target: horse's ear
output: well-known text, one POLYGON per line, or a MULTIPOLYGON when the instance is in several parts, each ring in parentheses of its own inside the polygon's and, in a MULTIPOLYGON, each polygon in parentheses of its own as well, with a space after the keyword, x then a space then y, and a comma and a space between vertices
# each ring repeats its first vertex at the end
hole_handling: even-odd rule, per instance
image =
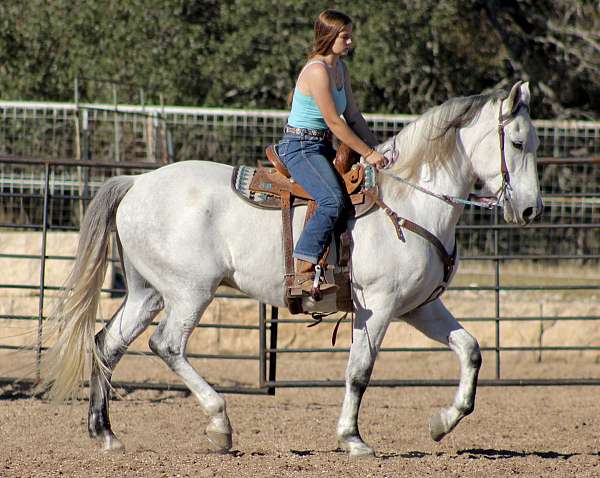
POLYGON ((515 113, 520 103, 528 104, 526 105, 529 106, 529 102, 530 96, 528 83, 524 83, 523 81, 518 81, 512 88, 509 95, 507 103, 509 110, 511 114, 515 113))
POLYGON ((530 102, 531 96, 529 86, 529 82, 525 82, 521 85, 520 90, 520 98, 521 102, 529 107, 530 106, 530 102))

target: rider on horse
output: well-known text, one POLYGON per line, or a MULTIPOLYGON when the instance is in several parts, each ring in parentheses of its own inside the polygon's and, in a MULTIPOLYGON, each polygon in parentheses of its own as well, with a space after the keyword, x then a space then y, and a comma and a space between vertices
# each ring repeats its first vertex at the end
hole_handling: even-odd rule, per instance
MULTIPOLYGON (((373 148, 378 142, 356 105, 352 92, 348 70, 340 58, 348 54, 352 44, 352 21, 346 14, 332 10, 325 10, 317 18, 314 29, 315 35, 313 48, 304 67, 299 74, 291 102, 291 112, 284 130, 284 135, 277 148, 279 156, 294 180, 313 196, 318 206, 314 215, 308 220, 296 245, 293 255, 297 261, 296 274, 305 276, 314 270, 330 240, 333 229, 346 206, 345 196, 337 175, 332 165, 335 154, 332 144, 332 135, 362 156, 368 162, 378 167, 384 166, 388 160, 373 148), (342 113, 346 121, 339 118, 342 113)), ((302 291, 309 294, 313 285, 313 279, 306 279, 301 285, 302 291)), ((322 294, 334 292, 336 286, 323 283, 320 288, 322 294)))

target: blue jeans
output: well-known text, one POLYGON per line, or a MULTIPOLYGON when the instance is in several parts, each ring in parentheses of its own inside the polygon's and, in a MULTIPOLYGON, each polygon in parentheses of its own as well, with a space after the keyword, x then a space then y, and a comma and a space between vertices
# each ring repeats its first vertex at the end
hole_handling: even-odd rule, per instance
POLYGON ((345 197, 332 161, 336 155, 331 143, 326 140, 304 134, 300 135, 286 133, 277 147, 278 154, 290 173, 293 179, 305 189, 315 200, 318 206, 313 216, 306 224, 295 247, 293 257, 316 264, 330 240, 332 232, 340 216, 345 208, 345 197))

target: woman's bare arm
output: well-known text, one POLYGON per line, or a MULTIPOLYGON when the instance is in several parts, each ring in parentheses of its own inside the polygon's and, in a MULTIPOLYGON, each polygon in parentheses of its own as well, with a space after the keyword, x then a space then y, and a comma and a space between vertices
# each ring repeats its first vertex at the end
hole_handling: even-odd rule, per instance
POLYGON ((321 112, 328 127, 337 138, 365 158, 368 162, 377 166, 381 166, 385 164, 386 160, 384 156, 375 151, 352 130, 348 125, 337 113, 334 100, 331 93, 330 77, 324 65, 318 64, 314 64, 305 70, 303 77, 303 82, 309 91, 308 92, 314 99, 321 112))

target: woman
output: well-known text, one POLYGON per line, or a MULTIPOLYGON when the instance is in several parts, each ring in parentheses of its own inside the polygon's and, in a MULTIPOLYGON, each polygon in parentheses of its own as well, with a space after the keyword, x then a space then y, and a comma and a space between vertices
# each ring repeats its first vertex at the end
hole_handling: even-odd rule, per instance
MULTIPOLYGON (((296 182, 315 198, 318 206, 314 215, 305 226, 294 250, 296 260, 297 284, 303 277, 302 291, 310 295, 313 279, 305 277, 313 271, 330 239, 335 225, 345 206, 345 198, 332 163, 336 153, 331 144, 332 134, 359 154, 368 162, 378 167, 386 166, 386 157, 373 149, 377 141, 357 107, 352 92, 348 70, 340 58, 348 54, 352 45, 352 21, 346 14, 332 10, 324 10, 317 18, 314 29, 315 35, 313 48, 304 67, 298 77, 291 104, 291 111, 284 132, 284 136, 277 149, 280 157, 296 182), (339 117, 342 113, 346 121, 339 117)), ((335 286, 323 284, 320 288, 322 294, 334 292, 335 286)))

